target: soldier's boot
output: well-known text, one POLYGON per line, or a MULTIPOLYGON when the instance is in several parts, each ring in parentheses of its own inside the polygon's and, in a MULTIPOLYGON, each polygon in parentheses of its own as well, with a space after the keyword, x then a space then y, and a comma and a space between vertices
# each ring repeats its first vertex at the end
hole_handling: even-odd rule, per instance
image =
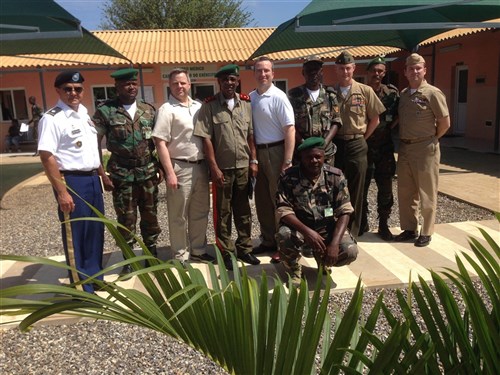
MULTIPOLYGON (((147 247, 150 253, 156 258, 157 258, 157 246, 155 245, 149 245, 147 247)), ((144 267, 149 267, 153 265, 150 260, 146 260, 144 263, 144 267)))
POLYGON ((383 240, 388 241, 393 241, 394 237, 390 230, 389 231, 388 222, 388 217, 380 217, 379 219, 378 234, 383 240))

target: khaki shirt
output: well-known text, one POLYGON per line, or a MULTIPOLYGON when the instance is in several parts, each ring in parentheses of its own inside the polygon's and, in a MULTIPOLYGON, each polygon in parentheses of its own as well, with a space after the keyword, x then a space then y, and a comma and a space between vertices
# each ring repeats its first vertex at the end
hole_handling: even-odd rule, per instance
POLYGON ((445 96, 440 89, 423 81, 419 88, 412 94, 410 94, 410 88, 402 89, 398 108, 400 129, 399 131, 401 139, 415 139, 434 136, 436 133, 436 120, 449 116, 448 108, 445 96))
POLYGON ((337 135, 341 136, 343 135, 364 134, 367 128, 367 124, 370 119, 377 117, 386 110, 386 109, 371 87, 357 82, 353 80, 351 88, 346 97, 344 98, 341 92, 339 85, 337 85, 337 98, 340 105, 340 112, 343 126, 338 130, 337 135))
POLYGON ((198 118, 195 125, 194 135, 210 139, 213 145, 217 164, 220 169, 249 168, 250 150, 247 140, 249 136, 253 136, 252 111, 249 96, 241 94, 235 96, 234 103, 234 107, 232 111, 228 108, 223 95, 219 92, 218 94, 207 99, 203 104, 198 114, 198 118))

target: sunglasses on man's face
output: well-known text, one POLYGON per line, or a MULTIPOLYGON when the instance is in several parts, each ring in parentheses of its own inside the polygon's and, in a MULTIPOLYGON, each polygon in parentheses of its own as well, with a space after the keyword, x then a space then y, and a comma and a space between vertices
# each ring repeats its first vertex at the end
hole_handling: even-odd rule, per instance
POLYGON ((63 87, 62 89, 65 93, 70 94, 74 91, 75 92, 78 94, 82 93, 83 91, 83 87, 71 87, 67 86, 69 87, 63 87))

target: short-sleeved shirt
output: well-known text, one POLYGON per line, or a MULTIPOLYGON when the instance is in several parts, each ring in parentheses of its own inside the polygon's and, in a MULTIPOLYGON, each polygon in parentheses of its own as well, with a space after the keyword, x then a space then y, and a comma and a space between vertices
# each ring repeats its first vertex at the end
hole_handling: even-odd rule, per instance
POLYGON ((169 153, 171 158, 192 161, 204 159, 202 139, 193 135, 194 127, 201 104, 188 97, 188 103, 186 104, 180 102, 170 94, 169 100, 159 108, 153 133, 154 137, 159 138, 167 142, 169 153))
POLYGON ((283 128, 287 126, 293 126, 294 122, 294 111, 285 93, 273 84, 265 93, 259 94, 257 90, 252 91, 249 95, 251 99, 254 133, 255 140, 256 144, 266 144, 280 141, 284 139, 284 132, 283 128))
POLYGON ((337 96, 340 107, 340 112, 343 126, 336 134, 340 136, 345 135, 366 134, 367 124, 370 119, 377 117, 386 110, 384 106, 371 87, 357 82, 353 80, 351 87, 346 97, 343 96, 338 86, 337 89, 337 96))
POLYGON ((449 116, 448 108, 445 96, 440 89, 431 85, 424 81, 416 91, 412 95, 409 88, 405 88, 401 93, 398 109, 400 128, 399 132, 401 139, 413 139, 425 137, 430 137, 436 135, 436 120, 449 116))
POLYGON ((299 164, 288 169, 279 177, 276 201, 276 222, 279 223, 283 217, 293 214, 304 224, 309 227, 316 230, 325 227, 337 218, 344 214, 351 214, 354 210, 351 204, 349 192, 347 186, 347 181, 340 170, 325 164, 323 167, 323 172, 319 177, 315 184, 302 174, 299 164), (333 215, 328 215, 324 209, 331 208, 333 211, 333 215))
POLYGON ((152 133, 155 121, 156 110, 151 104, 137 100, 137 109, 133 119, 117 98, 107 101, 98 107, 93 119, 99 134, 106 137, 107 150, 111 152, 111 156, 106 168, 112 178, 126 182, 143 181, 155 177, 158 171, 158 162, 153 156, 154 144, 152 138, 152 133))
POLYGON ((90 171, 99 168, 100 164, 100 159, 98 149, 97 131, 89 116, 86 108, 81 103, 78 107, 78 111, 74 111, 71 107, 59 100, 55 106, 44 114, 39 123, 40 133, 38 147, 38 151, 47 151, 53 154, 59 169, 67 171, 90 171))
POLYGON ((206 99, 201 108, 198 114, 198 118, 195 125, 194 135, 210 139, 213 145, 217 164, 220 169, 248 168, 250 156, 250 149, 248 143, 248 136, 253 135, 252 114, 250 99, 247 95, 237 94, 234 99, 234 106, 233 111, 229 109, 222 93, 220 92, 214 96, 206 99))

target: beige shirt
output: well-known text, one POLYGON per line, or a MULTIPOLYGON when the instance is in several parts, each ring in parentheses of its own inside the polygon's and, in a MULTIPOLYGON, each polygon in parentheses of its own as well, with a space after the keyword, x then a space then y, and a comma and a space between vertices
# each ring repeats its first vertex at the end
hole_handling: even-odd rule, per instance
POLYGON ((237 94, 234 100, 234 108, 230 110, 222 94, 223 93, 219 93, 203 104, 199 112, 194 133, 197 136, 210 139, 213 145, 217 164, 220 169, 248 168, 250 157, 250 150, 247 139, 251 135, 253 135, 252 114, 250 99, 247 95, 237 94))
POLYGON ((337 97, 340 108, 340 113, 343 126, 338 130, 337 135, 342 135, 365 134, 367 127, 368 120, 377 117, 386 110, 383 104, 377 96, 373 89, 369 86, 357 82, 353 80, 351 88, 345 98, 342 94, 339 85, 337 85, 337 97))
POLYGON ((189 96, 187 104, 183 104, 171 95, 168 101, 159 108, 153 132, 154 137, 164 140, 168 143, 168 150, 171 158, 193 161, 204 159, 202 139, 193 135, 194 127, 201 104, 192 100, 189 96))
POLYGON ((448 108, 445 96, 440 89, 424 81, 412 95, 409 88, 404 89, 401 93, 398 109, 400 129, 399 131, 401 139, 416 139, 426 137, 433 137, 436 133, 436 120, 445 117, 449 116, 448 108))

